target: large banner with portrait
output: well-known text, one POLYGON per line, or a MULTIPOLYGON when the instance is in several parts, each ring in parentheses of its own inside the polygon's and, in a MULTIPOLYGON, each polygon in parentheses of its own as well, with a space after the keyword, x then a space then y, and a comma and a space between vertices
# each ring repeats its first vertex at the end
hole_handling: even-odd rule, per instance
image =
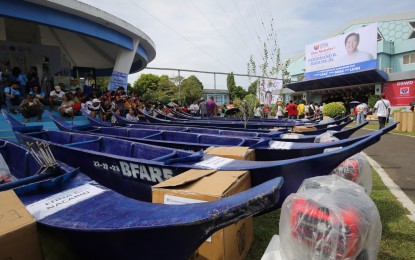
POLYGON ((305 46, 306 68, 305 78, 306 80, 323 78, 346 74, 373 69, 375 69, 377 65, 377 24, 369 24, 369 25, 347 33, 325 40, 305 46))
POLYGON ((384 89, 383 91, 390 102, 392 107, 393 106, 409 106, 410 103, 414 100, 415 100, 415 79, 409 79, 411 80, 407 80, 391 82, 384 83, 384 89))
POLYGON ((283 85, 283 81, 281 80, 264 79, 260 79, 258 82, 259 96, 260 103, 265 105, 266 104, 270 106, 272 105, 270 104, 274 104, 279 100, 281 100, 280 95, 281 90, 283 85))

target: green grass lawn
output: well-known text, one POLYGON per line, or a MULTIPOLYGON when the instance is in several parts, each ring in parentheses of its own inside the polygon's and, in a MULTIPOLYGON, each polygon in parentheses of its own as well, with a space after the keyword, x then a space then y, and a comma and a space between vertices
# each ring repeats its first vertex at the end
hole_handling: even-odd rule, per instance
MULTIPOLYGON (((378 130, 379 128, 379 127, 378 123, 372 122, 363 127, 363 129, 374 130, 378 130)), ((394 130, 390 132, 393 133, 405 135, 410 136, 415 136, 415 132, 405 132, 394 130)), ((353 121, 352 123, 347 126, 352 127, 356 125, 353 121)))
MULTIPOLYGON (((415 259, 415 222, 410 221, 406 215, 409 213, 391 193, 383 183, 376 172, 372 169, 373 175, 373 188, 371 197, 377 205, 381 218, 382 224, 382 236, 378 259, 392 259, 397 260, 402 259, 415 259)), ((278 233, 280 210, 258 217, 254 218, 254 241, 247 259, 260 259, 273 235, 278 233)))

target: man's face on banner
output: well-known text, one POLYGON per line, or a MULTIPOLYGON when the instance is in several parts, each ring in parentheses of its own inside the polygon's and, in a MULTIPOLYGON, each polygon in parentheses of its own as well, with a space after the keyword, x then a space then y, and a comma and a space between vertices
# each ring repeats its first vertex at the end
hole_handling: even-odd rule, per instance
POLYGON ((354 35, 350 36, 349 36, 345 44, 346 48, 346 50, 348 53, 350 55, 356 52, 359 42, 356 36, 354 35))

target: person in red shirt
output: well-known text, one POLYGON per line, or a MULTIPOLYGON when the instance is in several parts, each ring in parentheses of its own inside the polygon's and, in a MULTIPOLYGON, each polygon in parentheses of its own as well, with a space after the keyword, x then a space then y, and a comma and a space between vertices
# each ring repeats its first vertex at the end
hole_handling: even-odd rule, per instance
POLYGON ((294 104, 292 99, 291 101, 290 99, 290 104, 286 106, 286 108, 288 112, 288 118, 291 119, 295 119, 297 116, 297 105, 294 104))
POLYGON ((183 111, 181 112, 189 113, 189 111, 186 105, 184 105, 181 110, 183 111))

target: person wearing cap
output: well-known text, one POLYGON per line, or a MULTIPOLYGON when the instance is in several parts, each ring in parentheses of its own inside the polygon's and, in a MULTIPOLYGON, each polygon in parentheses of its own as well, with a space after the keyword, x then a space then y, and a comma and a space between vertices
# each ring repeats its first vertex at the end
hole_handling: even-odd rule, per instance
POLYGON ((19 82, 15 81, 9 86, 11 87, 7 87, 4 89, 5 97, 5 102, 8 109, 11 113, 16 114, 18 114, 17 113, 14 107, 20 105, 21 99, 20 85, 19 82))
POLYGON ((54 90, 50 92, 49 102, 50 106, 52 112, 54 112, 54 106, 60 106, 62 103, 64 99, 65 92, 62 91, 60 86, 58 85, 57 84, 54 88, 54 90))
POLYGON ((97 114, 99 114, 101 119, 103 119, 103 115, 101 107, 101 100, 97 99, 99 98, 95 98, 91 101, 87 101, 85 105, 86 105, 86 110, 88 114, 94 117, 96 117, 97 114))

